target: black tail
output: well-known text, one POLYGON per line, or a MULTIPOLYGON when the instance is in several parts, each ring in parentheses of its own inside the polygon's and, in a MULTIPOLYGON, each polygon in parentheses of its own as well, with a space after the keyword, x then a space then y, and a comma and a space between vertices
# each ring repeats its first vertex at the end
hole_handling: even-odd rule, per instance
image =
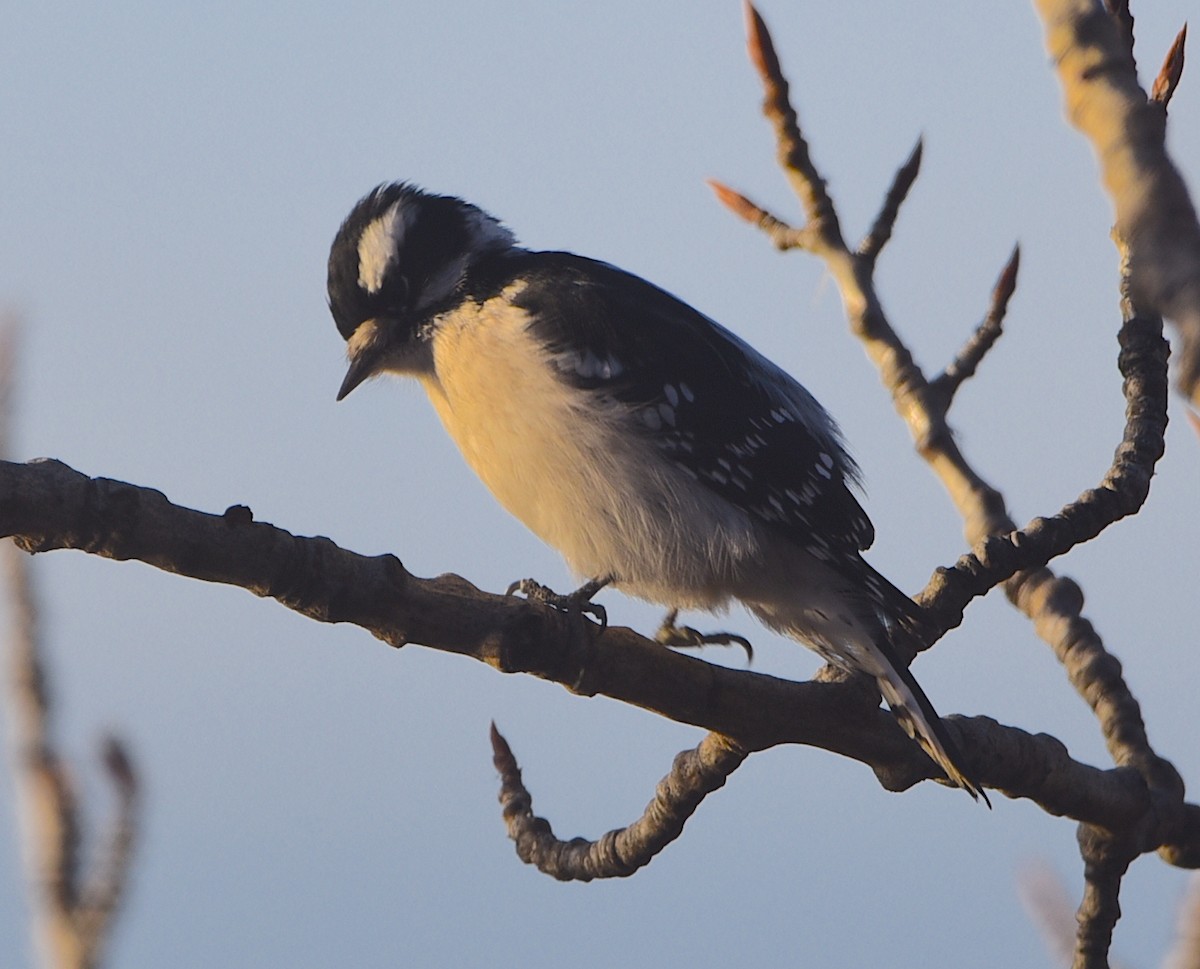
POLYGON ((858 577, 859 587, 866 592, 884 627, 883 641, 875 644, 884 669, 874 671, 881 694, 905 730, 940 767, 949 779, 977 799, 981 798, 990 809, 991 804, 981 786, 964 766, 961 751, 949 734, 932 704, 900 656, 910 656, 929 643, 933 627, 922 608, 864 561, 859 559, 863 572, 858 577))
POLYGON ((981 798, 990 809, 991 805, 985 792, 964 765, 962 755, 928 698, 909 670, 898 660, 889 643, 889 649, 881 650, 890 668, 876 677, 881 694, 904 729, 941 768, 948 778, 975 798, 981 798))

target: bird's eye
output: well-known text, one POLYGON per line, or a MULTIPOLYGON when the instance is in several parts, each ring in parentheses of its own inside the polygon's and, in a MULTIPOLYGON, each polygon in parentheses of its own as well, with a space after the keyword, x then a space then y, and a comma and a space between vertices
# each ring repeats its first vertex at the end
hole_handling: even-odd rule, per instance
POLYGON ((408 308, 411 291, 411 286, 409 278, 402 274, 396 273, 389 276, 385 282, 384 288, 381 294, 387 302, 390 309, 401 310, 408 308))

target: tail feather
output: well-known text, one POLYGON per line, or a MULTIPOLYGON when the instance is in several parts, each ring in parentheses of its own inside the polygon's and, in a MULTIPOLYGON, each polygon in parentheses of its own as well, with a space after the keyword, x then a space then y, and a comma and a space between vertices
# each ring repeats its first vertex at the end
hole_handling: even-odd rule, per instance
POLYGON ((953 741, 933 706, 909 670, 890 656, 886 656, 888 668, 876 676, 881 694, 904 729, 942 770, 951 781, 977 799, 981 798, 990 809, 991 803, 983 789, 963 765, 963 758, 957 744, 953 741))
POLYGON ((863 560, 859 559, 859 588, 865 589, 883 628, 875 644, 876 660, 883 661, 873 671, 881 693, 903 728, 941 768, 951 781, 991 808, 991 803, 981 786, 963 766, 963 757, 932 704, 904 662, 897 655, 896 646, 912 640, 914 653, 927 644, 928 619, 921 607, 863 560))
POLYGON ((992 807, 983 789, 965 766, 960 750, 900 655, 911 656, 929 640, 929 621, 923 609, 858 556, 841 559, 829 572, 807 562, 803 595, 790 599, 760 600, 742 599, 755 615, 769 627, 782 632, 815 650, 826 660, 846 670, 860 672, 876 678, 880 692, 904 729, 955 784, 992 807), (840 603, 840 608, 830 608, 828 602, 840 603))

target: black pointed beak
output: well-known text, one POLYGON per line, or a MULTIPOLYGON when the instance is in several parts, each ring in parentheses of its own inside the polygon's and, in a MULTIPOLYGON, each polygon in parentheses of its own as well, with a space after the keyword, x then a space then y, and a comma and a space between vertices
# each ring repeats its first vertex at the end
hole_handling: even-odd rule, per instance
POLYGON ((341 401, 363 382, 378 372, 380 362, 385 353, 389 334, 392 328, 391 320, 369 319, 359 325, 348 340, 348 354, 350 363, 337 395, 337 400, 341 401))
POLYGON ((352 360, 337 394, 336 400, 341 401, 363 382, 372 375, 373 367, 372 354, 361 354, 352 360))

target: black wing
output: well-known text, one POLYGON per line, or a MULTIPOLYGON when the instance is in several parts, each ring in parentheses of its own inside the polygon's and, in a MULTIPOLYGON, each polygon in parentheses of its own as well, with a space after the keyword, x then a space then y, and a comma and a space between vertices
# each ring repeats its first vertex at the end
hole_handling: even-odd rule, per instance
POLYGON ((528 253, 516 274, 527 284, 514 301, 532 314, 531 328, 550 348, 566 381, 633 408, 647 437, 685 473, 819 556, 866 549, 874 539, 873 526, 847 485, 858 480, 857 467, 846 452, 835 422, 800 384, 736 336, 675 297, 640 278, 610 265, 567 253, 528 253))

